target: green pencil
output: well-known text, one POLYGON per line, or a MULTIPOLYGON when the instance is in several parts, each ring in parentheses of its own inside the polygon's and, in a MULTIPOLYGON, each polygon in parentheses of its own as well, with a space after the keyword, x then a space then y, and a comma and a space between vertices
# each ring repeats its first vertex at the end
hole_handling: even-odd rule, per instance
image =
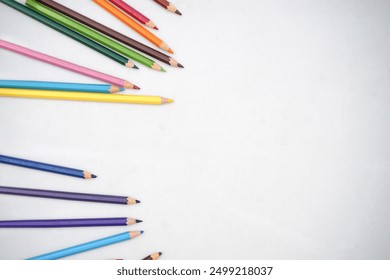
POLYGON ((128 48, 105 36, 75 21, 57 12, 52 10, 41 4, 33 0, 26 0, 25 3, 28 7, 61 24, 75 31, 80 33, 89 38, 113 50, 146 66, 155 70, 162 71, 166 71, 154 61, 128 48))
POLYGON ((0 0, 1 2, 14 9, 42 23, 63 34, 91 48, 100 53, 121 64, 127 66, 131 68, 138 68, 127 58, 105 47, 66 27, 44 16, 17 2, 13 0, 0 0))

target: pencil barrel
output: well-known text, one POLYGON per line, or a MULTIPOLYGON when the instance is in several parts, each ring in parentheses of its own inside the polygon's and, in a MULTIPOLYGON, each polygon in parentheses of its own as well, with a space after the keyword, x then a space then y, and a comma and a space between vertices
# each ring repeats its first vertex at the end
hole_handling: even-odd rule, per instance
POLYGON ((0 163, 17 166, 27 168, 43 171, 59 174, 71 176, 80 178, 84 178, 84 171, 82 170, 71 168, 55 165, 44 163, 29 160, 11 157, 3 155, 0 155, 0 163))
POLYGON ((72 227, 85 227, 108 226, 127 226, 127 218, 94 218, 92 219, 63 219, 41 220, 20 220, 0 221, 0 228, 49 228, 72 227))
POLYGON ((129 232, 125 232, 120 234, 108 237, 93 241, 78 245, 63 249, 45 254, 30 258, 26 260, 52 260, 61 258, 79 253, 94 249, 124 241, 131 239, 129 232))
POLYGON ((48 190, 36 189, 20 188, 12 187, 0 186, 0 193, 4 194, 13 195, 35 197, 47 198, 54 199, 73 200, 77 201, 94 202, 100 203, 121 204, 128 204, 128 197, 121 196, 105 195, 83 193, 65 192, 48 190))
POLYGON ((162 104, 162 98, 157 96, 126 95, 118 94, 100 94, 96 93, 76 92, 53 91, 45 90, 28 90, 18 89, 0 88, 0 96, 4 97, 23 98, 51 99, 56 100, 88 101, 93 102, 123 103, 135 104, 158 105, 162 104))
MULTIPOLYGON (((141 23, 146 24, 151 21, 150 20, 150 19, 129 5, 125 2, 121 0, 108 0, 116 6, 141 23)), ((46 1, 48 0, 44 0, 46 1)))
POLYGON ((0 80, 0 88, 6 88, 29 89, 51 90, 68 91, 92 92, 109 93, 112 85, 96 84, 91 84, 69 83, 56 82, 34 81, 8 80, 0 80))
POLYGON ((123 87, 126 81, 122 79, 87 68, 64 60, 35 51, 0 39, 0 48, 6 49, 34 59, 66 69, 84 75, 118 86, 123 87))

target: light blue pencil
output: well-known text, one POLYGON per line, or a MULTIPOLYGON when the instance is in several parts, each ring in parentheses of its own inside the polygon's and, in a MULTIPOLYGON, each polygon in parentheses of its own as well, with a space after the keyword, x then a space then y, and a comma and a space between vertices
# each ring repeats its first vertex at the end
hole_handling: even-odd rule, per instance
POLYGON ((45 254, 30 258, 26 260, 52 260, 57 259, 76 254, 86 251, 98 248, 127 240, 132 239, 139 235, 143 233, 143 231, 130 231, 100 239, 82 244, 63 249, 45 254))
POLYGON ((0 80, 0 88, 9 88, 28 89, 51 90, 67 91, 86 92, 109 93, 119 92, 125 89, 120 87, 108 84, 93 84, 71 83, 56 82, 38 81, 14 80, 0 80))

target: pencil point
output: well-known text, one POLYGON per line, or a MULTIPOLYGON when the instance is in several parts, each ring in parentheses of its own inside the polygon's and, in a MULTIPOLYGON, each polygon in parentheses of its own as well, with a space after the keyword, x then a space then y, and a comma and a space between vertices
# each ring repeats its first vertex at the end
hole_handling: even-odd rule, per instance
POLYGON ((169 53, 174 54, 173 50, 170 48, 168 50, 169 53))
POLYGON ((110 86, 109 92, 112 93, 118 92, 122 89, 120 87, 116 86, 112 86, 114 85, 110 86))
POLYGON ((133 89, 141 90, 139 89, 141 88, 135 85, 133 85, 133 89))
POLYGON ((173 101, 173 99, 169 99, 167 98, 161 97, 161 104, 172 103, 173 101))
POLYGON ((180 68, 184 68, 185 67, 181 64, 179 63, 176 65, 180 68))
POLYGON ((159 256, 163 255, 162 254, 162 252, 158 252, 159 256))
POLYGON ((135 202, 136 204, 141 203, 139 200, 135 200, 135 202))
POLYGON ((91 174, 92 179, 93 178, 97 178, 97 176, 93 174, 91 174))
POLYGON ((122 87, 121 86, 120 91, 124 91, 124 88, 122 87))
POLYGON ((135 69, 139 69, 138 68, 134 63, 131 62, 133 61, 128 60, 128 62, 124 65, 127 67, 135 69))
POLYGON ((133 67, 134 69, 138 69, 140 68, 136 65, 134 65, 133 67))
POLYGON ((151 66, 151 68, 158 71, 162 71, 162 67, 158 64, 156 62, 152 64, 154 65, 151 66))
POLYGON ((144 232, 142 231, 130 231, 129 234, 130 234, 130 238, 133 238, 138 236, 142 234, 144 232))
POLYGON ((183 14, 178 10, 176 10, 175 13, 181 16, 183 14))
POLYGON ((147 26, 156 30, 158 30, 158 29, 155 24, 151 21, 150 21, 146 23, 147 26))
POLYGON ((137 219, 136 220, 135 219, 136 223, 140 223, 144 221, 137 219))
POLYGON ((162 72, 166 72, 166 70, 165 69, 161 67, 160 71, 162 72))

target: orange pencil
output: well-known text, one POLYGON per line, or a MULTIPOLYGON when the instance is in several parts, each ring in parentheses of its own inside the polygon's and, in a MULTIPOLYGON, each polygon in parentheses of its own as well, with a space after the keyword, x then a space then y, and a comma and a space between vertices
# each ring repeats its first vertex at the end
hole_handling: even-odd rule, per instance
POLYGON ((93 0, 94 2, 100 6, 127 25, 152 43, 160 48, 173 54, 173 52, 166 43, 139 24, 122 12, 114 6, 105 0, 93 0))

